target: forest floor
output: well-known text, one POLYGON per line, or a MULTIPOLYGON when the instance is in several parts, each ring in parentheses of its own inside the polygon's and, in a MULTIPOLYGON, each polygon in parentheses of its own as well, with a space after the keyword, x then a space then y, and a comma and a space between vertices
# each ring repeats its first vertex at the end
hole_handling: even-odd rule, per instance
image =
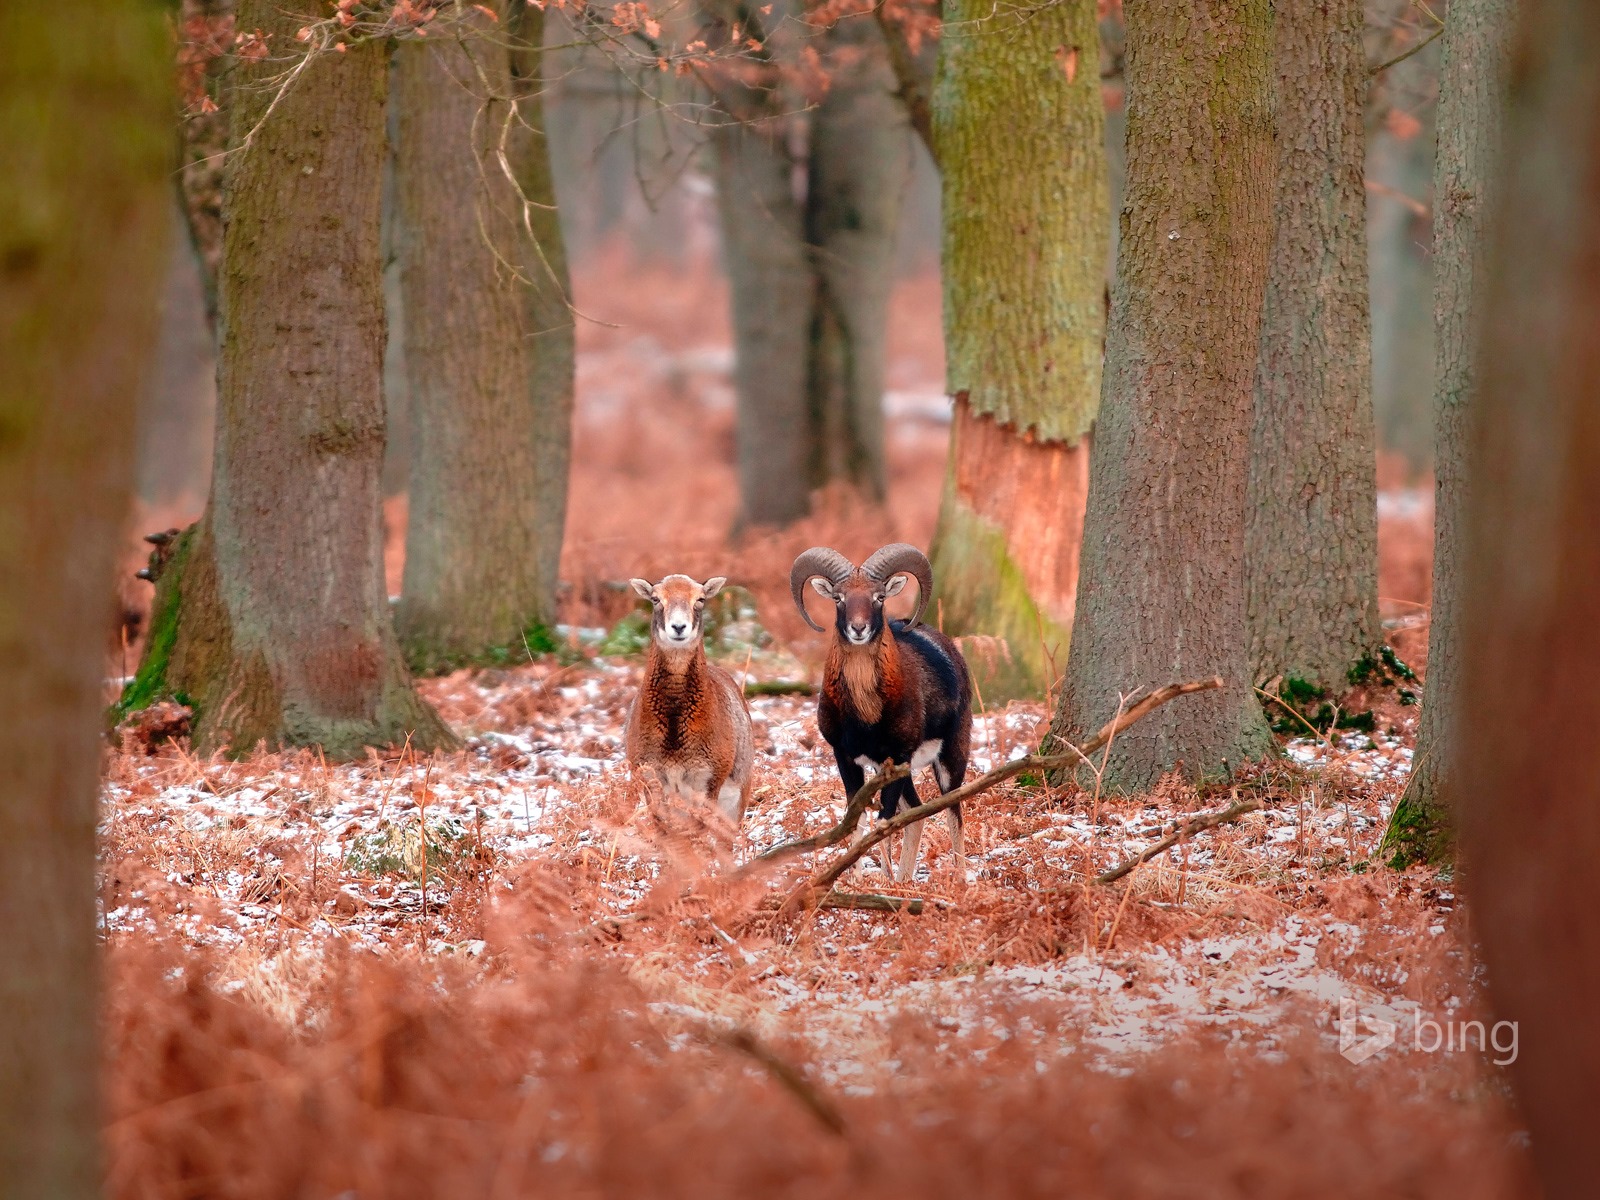
MULTIPOLYGON (((133 730, 106 756, 100 888, 108 964, 108 1157, 114 1195, 835 1194, 842 1185, 875 1195, 1512 1196, 1529 1194, 1524 1146, 1503 1076, 1510 1032, 1488 1022, 1463 908, 1448 876, 1386 868, 1378 845, 1409 768, 1417 711, 1386 688, 1353 698, 1377 717, 1372 734, 1282 736, 1283 755, 1203 793, 1174 777, 1144 797, 1101 796, 1093 787, 1002 785, 966 806, 967 864, 956 869, 943 819, 930 822, 919 879, 901 888, 865 859, 841 881, 849 891, 922 899, 917 913, 775 907, 835 849, 755 872, 737 869, 758 851, 834 824, 845 800, 806 696, 755 697, 756 795, 736 844, 642 802, 621 763, 620 735, 640 661, 597 654, 593 638, 632 607, 615 581, 681 569, 749 585, 774 643, 732 664, 761 680, 814 674, 822 646, 791 611, 784 580, 793 553, 821 541, 857 556, 894 537, 926 543, 937 502, 946 433, 937 370, 937 289, 924 280, 901 288, 891 354, 893 501, 887 513, 859 515, 839 496, 803 527, 728 547, 732 488, 729 366, 714 284, 665 272, 617 295, 582 343, 578 456, 565 569, 571 652, 511 669, 460 673, 419 685, 468 744, 456 755, 385 754, 337 765, 305 752, 198 760, 184 743, 133 730), (1187 840, 1110 885, 1093 881, 1183 821, 1245 797, 1261 809, 1187 840), (1358 1063, 1341 1056, 1341 1032, 1366 1036, 1387 1021, 1395 1042, 1358 1063)), ((1380 508, 1385 626, 1401 659, 1425 665, 1430 494, 1387 478, 1380 508)), ((981 712, 972 774, 1036 749, 1048 711, 1037 701, 981 712)), ((400 555, 403 502, 391 504, 391 559, 400 555)))

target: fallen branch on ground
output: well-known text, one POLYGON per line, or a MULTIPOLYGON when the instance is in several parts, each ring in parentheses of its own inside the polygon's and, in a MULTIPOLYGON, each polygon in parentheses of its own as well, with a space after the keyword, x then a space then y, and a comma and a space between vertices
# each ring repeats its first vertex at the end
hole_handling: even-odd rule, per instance
MULTIPOLYGON (((1112 719, 1081 747, 1068 744, 1069 753, 1046 755, 1027 755, 1013 760, 945 794, 896 815, 859 838, 831 866, 796 888, 785 901, 783 907, 812 892, 831 888, 834 882, 870 849, 905 827, 970 799, 1019 774, 1085 764, 1094 766, 1087 756, 1109 743, 1114 736, 1171 700, 1183 695, 1222 687, 1220 677, 1170 685, 1154 691, 1112 719)), ((758 862, 778 856, 780 852, 808 849, 842 840, 858 820, 873 783, 885 784, 891 774, 897 779, 908 772, 898 767, 882 773, 858 791, 842 823, 827 834, 779 846, 768 852, 758 862), (842 829, 846 832, 830 841, 823 840, 842 829)))
MULTIPOLYGON (((875 893, 854 893, 830 892, 819 899, 816 907, 826 909, 840 909, 897 912, 903 911, 911 915, 920 915, 928 904, 941 909, 954 907, 947 901, 937 899, 894 896, 875 893)), ((762 906, 769 909, 779 909, 784 903, 783 899, 769 896, 762 906)))
POLYGON ((1145 862, 1198 833, 1217 826, 1233 822, 1248 813, 1263 808, 1262 800, 1250 799, 1238 802, 1228 808, 1198 817, 1184 823, 1173 832, 1126 861, 1094 878, 1094 883, 1103 885, 1111 883, 1129 874, 1145 862))
POLYGON ((847 1128, 844 1118, 835 1105, 792 1064, 774 1052, 747 1029, 741 1027, 726 1031, 706 1031, 709 1039, 747 1055, 766 1069, 776 1082, 792 1093, 825 1129, 837 1136, 844 1136, 847 1128))

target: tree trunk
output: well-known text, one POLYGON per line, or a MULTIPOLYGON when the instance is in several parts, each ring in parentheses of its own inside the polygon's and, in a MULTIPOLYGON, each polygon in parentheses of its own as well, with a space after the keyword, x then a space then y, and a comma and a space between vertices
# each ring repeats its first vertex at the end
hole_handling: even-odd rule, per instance
POLYGON ((812 117, 805 221, 815 285, 808 379, 813 427, 811 487, 842 481, 874 503, 883 503, 887 489, 883 404, 888 308, 893 287, 900 216, 912 169, 912 132, 876 27, 862 20, 840 22, 828 36, 837 61, 827 94, 812 117))
POLYGON ((947 8, 932 114, 943 183, 944 319, 948 385, 956 402, 947 476, 933 548, 939 619, 948 634, 990 634, 1005 639, 1004 655, 972 657, 980 687, 989 701, 1044 692, 1064 666, 1072 620, 1088 473, 1088 435, 1099 407, 1104 337, 1108 192, 1096 5, 1090 0, 1069 0, 1044 9, 992 6, 984 0, 955 0, 947 8))
POLYGON ((736 445, 741 500, 739 525, 787 524, 807 514, 812 480, 812 424, 807 392, 811 317, 815 291, 804 234, 803 211, 792 190, 793 165, 778 120, 759 124, 729 123, 711 133, 725 268, 729 277, 735 344, 735 384, 738 411, 736 445))
MULTIPOLYGON (((1373 403, 1378 445, 1401 455, 1415 472, 1431 467, 1431 417, 1434 355, 1432 309, 1433 286, 1430 260, 1432 177, 1437 125, 1437 91, 1440 47, 1438 40, 1370 80, 1366 177, 1370 182, 1368 224, 1373 403)), ((1410 0, 1383 0, 1369 16, 1369 27, 1387 28, 1401 24, 1406 13, 1418 11, 1410 0)), ((1369 42, 1368 56, 1379 61, 1392 57, 1409 43, 1389 37, 1369 42)))
POLYGON ((135 414, 129 409, 155 338, 171 200, 170 39, 154 5, 71 1, 61 4, 0 6, 0 140, 9 157, 0 181, 0 475, 0 816, 0 1188, 6 1195, 69 1198, 99 1195, 99 1150, 95 834, 106 633, 113 627, 112 579, 130 500, 135 414))
POLYGON ((553 514, 540 506, 542 424, 555 411, 570 412, 571 376, 542 375, 558 395, 539 394, 537 357, 553 342, 539 340, 527 291, 550 286, 524 222, 524 203, 500 156, 504 137, 515 125, 510 66, 500 26, 469 10, 456 36, 407 43, 397 51, 394 78, 397 131, 395 181, 398 254, 401 268, 413 446, 403 597, 396 614, 396 630, 413 669, 434 671, 474 662, 521 660, 526 639, 546 643, 555 617, 555 576, 547 545, 560 546, 563 504, 553 514))
POLYGON ((576 347, 569 269, 552 170, 545 107, 545 8, 528 0, 508 0, 506 9, 512 86, 517 115, 506 144, 509 161, 524 203, 525 232, 532 235, 524 241, 523 327, 529 331, 533 361, 534 430, 534 506, 540 517, 540 535, 535 546, 540 603, 539 620, 553 625, 568 501, 574 415, 576 347))
MULTIPOLYGON (((216 451, 210 503, 201 523, 184 538, 158 589, 145 663, 122 701, 129 708, 165 693, 184 696, 196 707, 195 741, 202 753, 224 744, 242 752, 257 745, 320 745, 331 758, 357 756, 365 746, 409 743, 419 751, 454 743, 454 738, 412 688, 390 621, 385 588, 379 503, 385 431, 380 390, 384 337, 379 229, 388 53, 376 42, 343 54, 323 53, 297 74, 269 114, 281 63, 239 63, 224 193, 225 240, 219 299, 221 340, 216 451)), ((297 29, 315 19, 314 7, 285 12, 272 0, 244 0, 238 25, 271 34, 273 46, 292 45, 297 29)))
POLYGON ((725 265, 730 280, 736 354, 737 450, 741 495, 739 526, 789 523, 809 513, 811 492, 842 481, 874 503, 884 499, 886 479, 882 401, 887 316, 900 214, 911 169, 911 131, 876 31, 859 21, 843 23, 827 36, 837 54, 830 91, 813 112, 804 159, 808 167, 802 196, 796 193, 794 141, 800 131, 783 111, 781 93, 730 80, 719 83, 716 95, 728 121, 711 134, 725 265))
POLYGON ((1333 0, 1281 9, 1276 23, 1277 213, 1257 365, 1247 507, 1246 588, 1255 679, 1296 678, 1324 689, 1343 690, 1353 665, 1378 649, 1376 488, 1364 183, 1366 63, 1362 41, 1363 0, 1333 0))
MULTIPOLYGON (((1442 132, 1441 242, 1454 252, 1439 259, 1446 292, 1462 300, 1441 331, 1449 365, 1442 425, 1450 438, 1466 437, 1467 471, 1453 474, 1448 506, 1458 544, 1442 575, 1459 570, 1459 637, 1434 617, 1447 656, 1460 652, 1460 674, 1432 728, 1457 724, 1455 733, 1434 737, 1429 764, 1456 807, 1474 930, 1481 938, 1495 1016, 1518 1023, 1521 1037, 1511 1076, 1546 1197, 1591 1197, 1600 1160, 1592 1122, 1600 1101, 1600 1033, 1592 1019, 1600 982, 1600 930, 1591 917, 1596 846, 1600 844, 1600 775, 1594 767, 1595 730, 1600 727, 1600 624, 1594 619, 1600 586, 1600 354, 1600 189, 1600 9, 1577 0, 1529 4, 1514 46, 1503 143, 1494 113, 1513 3, 1459 0, 1451 6, 1442 132), (1483 226, 1483 163, 1498 159, 1503 144, 1505 168, 1492 172, 1492 252, 1474 303, 1474 243, 1483 226), (1477 393, 1463 361, 1477 363, 1477 393)), ((1439 701, 1431 673, 1438 661, 1430 653, 1429 705, 1439 701)))
POLYGON ((1497 177, 1502 141, 1502 114, 1510 65, 1512 0, 1455 0, 1444 37, 1435 192, 1436 199, 1434 260, 1437 363, 1435 406, 1435 544, 1428 662, 1413 777, 1393 816, 1386 841, 1398 864, 1448 858, 1450 798, 1457 787, 1451 770, 1459 758, 1451 733, 1461 701, 1459 671, 1462 648, 1458 612, 1464 512, 1471 490, 1465 465, 1468 422, 1475 390, 1488 222, 1486 199, 1489 181, 1497 177))
POLYGON ((222 188, 228 137, 227 72, 232 63, 235 0, 182 0, 180 7, 180 37, 179 60, 184 110, 180 120, 180 169, 177 176, 179 197, 189 237, 198 262, 207 323, 214 340, 217 330, 217 283, 222 253, 222 188))
POLYGON ((1143 789, 1180 764, 1191 777, 1211 776, 1271 749, 1271 738, 1251 689, 1243 569, 1252 383, 1270 246, 1273 151, 1271 92, 1272 17, 1268 0, 1127 0, 1129 114, 1127 200, 1122 214, 1121 257, 1108 337, 1104 402, 1093 445, 1076 629, 1053 734, 1075 741, 1113 716, 1120 696, 1137 688, 1219 674, 1226 686, 1164 709, 1115 741, 1104 782, 1117 791, 1143 789))

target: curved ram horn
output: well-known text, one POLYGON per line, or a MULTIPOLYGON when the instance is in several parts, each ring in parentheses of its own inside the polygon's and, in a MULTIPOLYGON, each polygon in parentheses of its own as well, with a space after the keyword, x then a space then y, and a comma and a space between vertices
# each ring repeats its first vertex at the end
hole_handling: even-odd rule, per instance
POLYGON ((909 628, 918 624, 931 596, 933 580, 931 563, 922 551, 908 543, 894 543, 880 548, 861 565, 862 572, 877 582, 884 582, 896 575, 904 573, 913 576, 918 583, 919 593, 916 609, 909 622, 909 628))
POLYGON ((801 614, 811 628, 819 632, 824 632, 824 628, 813 620, 805 606, 803 589, 812 577, 821 575, 836 587, 855 571, 854 564, 836 550, 825 547, 813 547, 800 554, 795 560, 791 570, 791 590, 794 601, 801 614))

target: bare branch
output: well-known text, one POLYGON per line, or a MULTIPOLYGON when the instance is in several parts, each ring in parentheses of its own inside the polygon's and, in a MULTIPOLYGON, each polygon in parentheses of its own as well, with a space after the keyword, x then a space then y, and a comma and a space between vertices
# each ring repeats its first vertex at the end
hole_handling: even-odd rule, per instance
MULTIPOLYGON (((992 789, 996 785, 1025 772, 1044 771, 1088 762, 1088 755, 1108 744, 1113 737, 1166 703, 1180 696, 1222 687, 1220 676, 1205 680, 1169 685, 1151 693, 1112 719, 1081 747, 1068 744, 1070 753, 1047 755, 1027 755, 1012 761, 941 796, 896 815, 853 843, 832 865, 795 889, 786 904, 817 890, 826 890, 871 848, 901 829, 992 789)), ((764 859, 832 843, 821 836, 773 848, 764 859)), ((886 783, 888 770, 860 789, 845 818, 853 824, 860 814, 856 807, 873 783, 886 783)), ((893 768, 904 775, 904 768, 893 768)))
POLYGON ((1208 829, 1235 821, 1250 812, 1261 809, 1263 805, 1261 799, 1250 799, 1238 802, 1226 809, 1201 816, 1186 822, 1168 835, 1131 858, 1094 878, 1094 883, 1103 885, 1111 883, 1129 874, 1145 862, 1184 840, 1208 829))

